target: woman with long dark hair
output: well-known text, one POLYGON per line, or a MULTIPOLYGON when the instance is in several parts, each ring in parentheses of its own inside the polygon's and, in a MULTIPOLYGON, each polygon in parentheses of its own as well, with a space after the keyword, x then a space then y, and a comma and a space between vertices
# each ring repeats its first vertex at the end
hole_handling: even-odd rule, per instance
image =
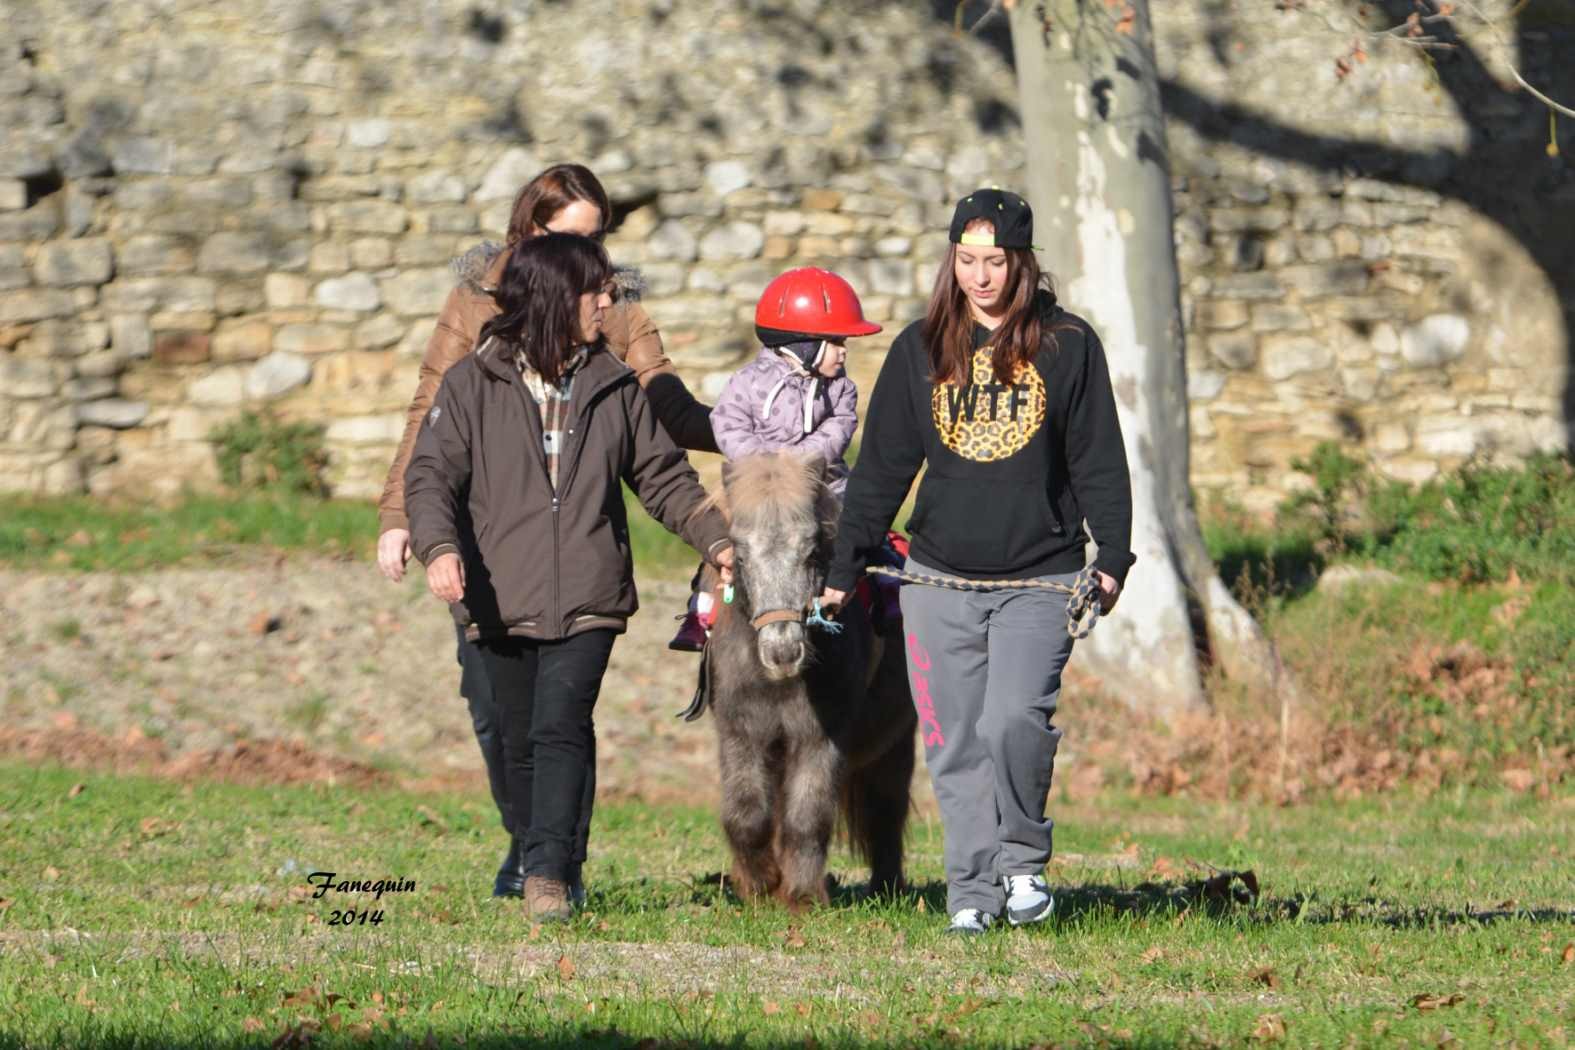
POLYGON ((511 836, 520 848, 527 911, 536 920, 565 919, 571 912, 594 792, 594 706, 614 640, 638 606, 620 481, 626 481, 649 513, 719 567, 732 564, 726 527, 682 453, 661 427, 633 372, 606 349, 603 334, 614 288, 611 263, 595 240, 567 234, 549 234, 523 241, 512 250, 495 294, 501 312, 483 325, 476 351, 448 370, 421 427, 404 481, 414 552, 426 566, 429 588, 450 607, 467 640, 475 644, 498 707, 511 836))
MULTIPOLYGON (((482 326, 500 311, 495 294, 514 248, 546 233, 573 233, 601 241, 613 220, 612 207, 604 187, 590 170, 579 164, 557 164, 542 171, 523 186, 515 198, 504 244, 484 241, 453 262, 459 280, 443 306, 421 362, 418 384, 408 409, 405 429, 386 481, 379 507, 378 565, 386 577, 399 583, 410 555, 410 526, 405 510, 405 472, 417 435, 445 372, 476 349, 482 326)), ((624 298, 605 311, 602 336, 607 350, 628 365, 646 390, 660 422, 677 444, 687 449, 717 451, 709 420, 709 409, 695 400, 666 356, 657 329, 639 304, 624 298)), ((469 707, 473 729, 486 765, 492 795, 506 829, 514 824, 506 783, 497 710, 486 668, 475 647, 460 633, 457 644, 462 693, 469 707)), ((519 844, 512 841, 493 880, 493 896, 517 897, 524 891, 519 844)), ((583 885, 576 870, 570 879, 576 898, 583 898, 583 885)))
POLYGON ((1124 448, 1103 347, 1087 322, 1061 308, 1032 251, 1032 214, 1023 198, 997 190, 979 190, 958 203, 925 320, 908 326, 890 350, 871 396, 859 458, 850 477, 822 606, 840 604, 876 551, 921 466, 927 465, 912 518, 908 572, 930 578, 931 585, 905 583, 900 591, 911 685, 921 714, 926 759, 943 819, 951 931, 982 933, 1004 912, 1013 925, 1042 921, 1054 904, 1042 873, 1051 853, 1052 826, 1044 811, 1060 732, 1051 724, 1071 647, 1065 592, 1083 569, 1089 533, 1099 546, 1093 563, 1102 607, 1112 608, 1130 566, 1131 490, 1124 448), (979 581, 1010 581, 988 589, 967 589, 979 581))

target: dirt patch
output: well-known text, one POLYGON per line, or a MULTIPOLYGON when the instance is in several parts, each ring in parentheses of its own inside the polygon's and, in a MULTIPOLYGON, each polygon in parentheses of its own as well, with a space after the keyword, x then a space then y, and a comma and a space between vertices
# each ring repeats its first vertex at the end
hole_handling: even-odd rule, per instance
MULTIPOLYGON (((0 754, 107 769, 138 769, 186 778, 210 776, 256 783, 330 782, 486 791, 465 701, 459 698, 454 632, 446 613, 416 577, 390 585, 371 564, 311 556, 128 575, 0 571, 0 666, 6 667, 0 754)), ((1316 709, 1281 712, 1272 700, 1224 697, 1214 712, 1161 719, 1133 710, 1080 673, 1073 658, 1057 719, 1065 734, 1057 763, 1055 795, 1083 799, 1111 790, 1217 798, 1254 797, 1289 803, 1314 794, 1360 795, 1405 786, 1426 789, 1473 776, 1539 795, 1575 775, 1575 753, 1562 745, 1496 767, 1446 746, 1404 746, 1398 742, 1416 724, 1378 710, 1344 724, 1316 709)), ((697 657, 665 649, 688 593, 685 580, 640 579, 643 608, 616 644, 596 712, 600 796, 710 806, 717 802, 716 747, 709 719, 688 725, 676 718, 693 689, 697 657)), ((1397 649, 1382 673, 1487 728, 1519 718, 1511 670, 1465 644, 1397 649)), ((1329 696, 1328 668, 1296 668, 1308 696, 1329 696)), ((916 776, 917 807, 934 812, 926 775, 916 776)))
MULTIPOLYGON (((7 669, 0 705, 0 753, 42 762, 276 783, 329 781, 486 790, 467 707, 459 695, 454 632, 445 610, 415 577, 390 585, 371 564, 313 556, 131 574, 0 571, 0 665, 7 669)), ((675 718, 693 689, 697 658, 665 648, 688 593, 685 580, 640 579, 643 609, 616 644, 596 714, 601 795, 712 804, 716 796, 714 736, 709 724, 688 725, 675 718)))
POLYGON ((76 768, 143 774, 181 780, 216 780, 257 785, 316 783, 342 784, 359 788, 390 785, 396 782, 388 772, 350 760, 313 751, 296 741, 238 741, 224 748, 188 752, 172 758, 165 745, 133 729, 116 738, 90 730, 57 726, 38 730, 0 730, 0 756, 38 763, 54 763, 76 768))
POLYGON ((74 718, 57 719, 57 725, 51 728, 27 730, 8 728, 0 729, 0 756, 19 759, 36 764, 59 764, 78 768, 113 771, 119 773, 150 772, 163 766, 168 761, 168 751, 162 743, 148 738, 139 731, 131 730, 119 737, 74 728, 74 718))
POLYGON ((216 779, 242 783, 287 784, 317 782, 363 787, 390 784, 393 778, 385 772, 357 762, 314 752, 297 742, 269 740, 257 742, 242 741, 225 748, 188 754, 166 764, 159 772, 177 779, 216 779))

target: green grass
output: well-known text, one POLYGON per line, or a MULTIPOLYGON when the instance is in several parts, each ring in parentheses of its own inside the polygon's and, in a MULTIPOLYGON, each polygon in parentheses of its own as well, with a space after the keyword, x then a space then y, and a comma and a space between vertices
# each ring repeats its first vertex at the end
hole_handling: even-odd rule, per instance
POLYGON ((111 503, 84 497, 60 498, 0 497, 0 562, 22 568, 131 571, 161 568, 187 562, 218 561, 249 549, 266 548, 371 557, 377 532, 376 509, 365 503, 282 495, 188 495, 168 507, 111 503))
MULTIPOLYGON (((0 496, 0 563, 19 568, 47 568, 83 571, 141 571, 189 563, 212 563, 259 550, 300 551, 373 559, 378 528, 376 509, 372 504, 277 493, 220 496, 189 494, 168 507, 107 502, 84 497, 52 498, 0 496)), ((632 549, 639 571, 673 575, 692 571, 700 556, 647 515, 632 495, 625 489, 632 549)))
MULTIPOLYGON (((588 910, 564 928, 531 929, 516 906, 486 899, 502 836, 485 795, 417 795, 324 788, 253 789, 0 764, 0 1045, 37 1047, 310 1045, 805 1046, 1243 1045, 1281 1032, 1287 1045, 1443 1045, 1566 1045, 1575 1023, 1570 843, 1575 840, 1575 802, 1466 791, 1284 809, 1152 799, 1057 805, 1059 912, 1047 925, 960 942, 942 936, 938 830, 919 819, 908 844, 915 891, 894 901, 872 902, 841 888, 832 907, 794 917, 774 907, 744 907, 721 891, 717 875, 727 862, 714 814, 705 809, 605 804, 596 813, 588 910), (1210 907, 1189 889, 1203 864, 1255 869, 1264 889, 1259 902, 1210 907), (414 892, 313 900, 305 876, 331 869, 341 878, 415 879, 414 892), (328 926, 332 908, 380 909, 378 925, 328 926)), ((832 862, 846 885, 859 876, 841 853, 832 862)))

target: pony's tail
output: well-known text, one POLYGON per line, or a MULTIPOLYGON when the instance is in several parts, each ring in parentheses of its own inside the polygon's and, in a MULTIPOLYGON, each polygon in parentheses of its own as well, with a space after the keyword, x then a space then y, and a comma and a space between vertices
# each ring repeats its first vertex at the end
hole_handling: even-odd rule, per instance
POLYGON ((871 869, 871 891, 878 894, 894 892, 902 885, 904 839, 910 804, 910 789, 915 757, 911 733, 897 736, 874 761, 851 769, 844 780, 841 797, 842 824, 850 850, 871 869))
POLYGON ((850 850, 857 859, 866 865, 872 861, 874 846, 872 839, 871 815, 873 796, 866 770, 850 770, 843 782, 840 801, 841 829, 850 850))

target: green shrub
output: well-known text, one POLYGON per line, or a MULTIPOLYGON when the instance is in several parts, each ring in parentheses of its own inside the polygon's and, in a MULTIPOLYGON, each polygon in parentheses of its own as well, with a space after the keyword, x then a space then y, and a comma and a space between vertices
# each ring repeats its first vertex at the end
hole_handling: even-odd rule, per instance
POLYGON ((247 412, 210 433, 222 481, 233 489, 276 490, 322 496, 327 491, 322 475, 328 461, 323 443, 324 427, 320 424, 284 422, 270 415, 247 412))
MULTIPOLYGON (((1292 461, 1295 468, 1313 476, 1313 487, 1286 500, 1280 508, 1272 541, 1301 546, 1310 534, 1323 557, 1352 556, 1434 580, 1453 580, 1465 583, 1506 580, 1513 573, 1525 579, 1575 580, 1575 466, 1568 455, 1538 454, 1517 467, 1496 467, 1474 462, 1418 487, 1377 479, 1366 462, 1347 455, 1333 442, 1321 443, 1307 459, 1292 461)), ((1228 547, 1241 547, 1239 543, 1211 542, 1216 558, 1228 557, 1228 547)))
POLYGON ((1282 503, 1278 517, 1282 531, 1295 533, 1314 532, 1322 544, 1337 551, 1342 548, 1352 518, 1359 513, 1359 504, 1370 488, 1371 480, 1367 463, 1347 456, 1335 442, 1321 442, 1307 459, 1292 459, 1292 469, 1311 475, 1314 483, 1313 489, 1295 494, 1282 503))
POLYGON ((1394 484, 1374 493, 1367 503, 1367 528, 1352 540, 1352 548, 1380 563, 1435 579, 1474 582, 1505 580, 1513 573, 1527 579, 1575 582, 1575 465, 1567 455, 1539 454, 1519 467, 1493 467, 1472 463, 1416 489, 1394 484))

